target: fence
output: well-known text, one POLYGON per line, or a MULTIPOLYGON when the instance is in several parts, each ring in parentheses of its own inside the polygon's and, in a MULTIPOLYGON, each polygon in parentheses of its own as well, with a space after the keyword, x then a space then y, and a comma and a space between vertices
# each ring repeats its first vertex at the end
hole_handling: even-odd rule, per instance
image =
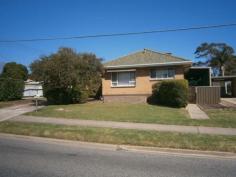
POLYGON ((200 86, 198 87, 190 87, 189 90, 189 102, 195 103, 198 104, 218 104, 220 101, 220 87, 201 86, 200 86))

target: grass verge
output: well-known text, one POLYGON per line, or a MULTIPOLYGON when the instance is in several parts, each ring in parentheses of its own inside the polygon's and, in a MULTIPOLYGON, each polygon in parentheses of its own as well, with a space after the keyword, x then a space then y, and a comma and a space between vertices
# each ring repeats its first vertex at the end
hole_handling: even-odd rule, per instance
POLYGON ((164 124, 181 125, 209 126, 214 127, 231 127, 236 128, 236 110, 210 110, 206 111, 210 118, 205 120, 194 120, 190 118, 187 112, 184 108, 173 108, 153 105, 143 104, 136 104, 114 103, 113 104, 107 103, 87 103, 85 104, 59 105, 48 106, 36 112, 27 113, 27 115, 39 116, 46 117, 58 117, 62 118, 83 119, 87 120, 89 119, 94 120, 117 121, 125 122, 154 123, 164 124))
POLYGON ((5 133, 10 133, 14 134, 34 136, 55 138, 73 140, 77 140, 82 141, 104 143, 133 145, 146 146, 161 147, 176 148, 198 150, 221 151, 236 152, 236 136, 205 135, 188 134, 178 133, 159 132, 153 131, 130 130, 122 129, 100 128, 96 128, 73 126, 67 126, 46 124, 30 123, 2 122, 4 123, 0 123, 0 132, 5 133))

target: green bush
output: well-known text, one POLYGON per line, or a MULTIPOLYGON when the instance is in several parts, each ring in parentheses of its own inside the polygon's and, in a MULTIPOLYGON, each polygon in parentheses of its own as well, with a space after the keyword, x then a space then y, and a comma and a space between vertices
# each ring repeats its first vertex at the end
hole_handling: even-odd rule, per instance
POLYGON ((87 102, 88 96, 88 94, 86 90, 82 90, 78 88, 57 88, 49 89, 45 87, 44 88, 44 95, 47 99, 48 104, 64 104, 79 103, 83 103, 87 102))
POLYGON ((183 107, 187 105, 188 93, 188 84, 187 80, 183 80, 173 80, 163 81, 159 83, 154 84, 153 87, 153 91, 152 95, 149 99, 150 102, 163 105, 175 107, 183 107))
POLYGON ((83 103, 87 102, 88 98, 88 92, 86 91, 81 91, 80 94, 79 103, 83 103))
POLYGON ((24 82, 23 80, 19 80, 8 78, 0 78, 0 101, 7 101, 21 99, 23 96, 24 86, 24 82))
POLYGON ((78 87, 76 87, 72 89, 71 94, 72 99, 72 103, 86 103, 88 99, 89 95, 87 90, 83 90, 78 87))
POLYGON ((47 99, 48 104, 68 104, 72 102, 72 100, 68 90, 67 89, 57 88, 44 88, 44 95, 47 99))

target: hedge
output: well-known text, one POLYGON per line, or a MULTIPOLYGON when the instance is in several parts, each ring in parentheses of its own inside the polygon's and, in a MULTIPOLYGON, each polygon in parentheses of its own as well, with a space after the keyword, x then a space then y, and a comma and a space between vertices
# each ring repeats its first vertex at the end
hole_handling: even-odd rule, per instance
POLYGON ((24 82, 23 80, 19 80, 8 78, 0 78, 0 101, 7 101, 21 99, 23 96, 24 86, 24 82))
POLYGON ((149 100, 149 102, 151 102, 155 104, 157 104, 174 107, 184 107, 187 105, 188 95, 188 84, 187 80, 181 79, 183 80, 172 80, 162 81, 153 85, 153 91, 152 95, 149 100))

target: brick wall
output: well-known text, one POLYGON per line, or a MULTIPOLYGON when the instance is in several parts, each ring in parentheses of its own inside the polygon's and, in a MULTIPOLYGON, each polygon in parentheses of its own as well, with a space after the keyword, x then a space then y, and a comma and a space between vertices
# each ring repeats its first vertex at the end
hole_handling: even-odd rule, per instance
MULTIPOLYGON (((136 68, 136 86, 132 87, 111 87, 111 73, 107 72, 105 74, 102 80, 103 94, 103 96, 114 95, 150 95, 152 92, 152 85, 157 82, 159 82, 160 81, 156 81, 150 80, 150 68, 136 68)), ((182 66, 179 66, 174 68, 175 70, 175 79, 183 79, 184 77, 184 70, 182 66)), ((165 69, 167 68, 159 67, 161 69, 165 69)))
POLYGON ((117 102, 132 103, 146 103, 147 101, 147 97, 150 95, 106 95, 108 96, 104 96, 104 102, 117 102))

